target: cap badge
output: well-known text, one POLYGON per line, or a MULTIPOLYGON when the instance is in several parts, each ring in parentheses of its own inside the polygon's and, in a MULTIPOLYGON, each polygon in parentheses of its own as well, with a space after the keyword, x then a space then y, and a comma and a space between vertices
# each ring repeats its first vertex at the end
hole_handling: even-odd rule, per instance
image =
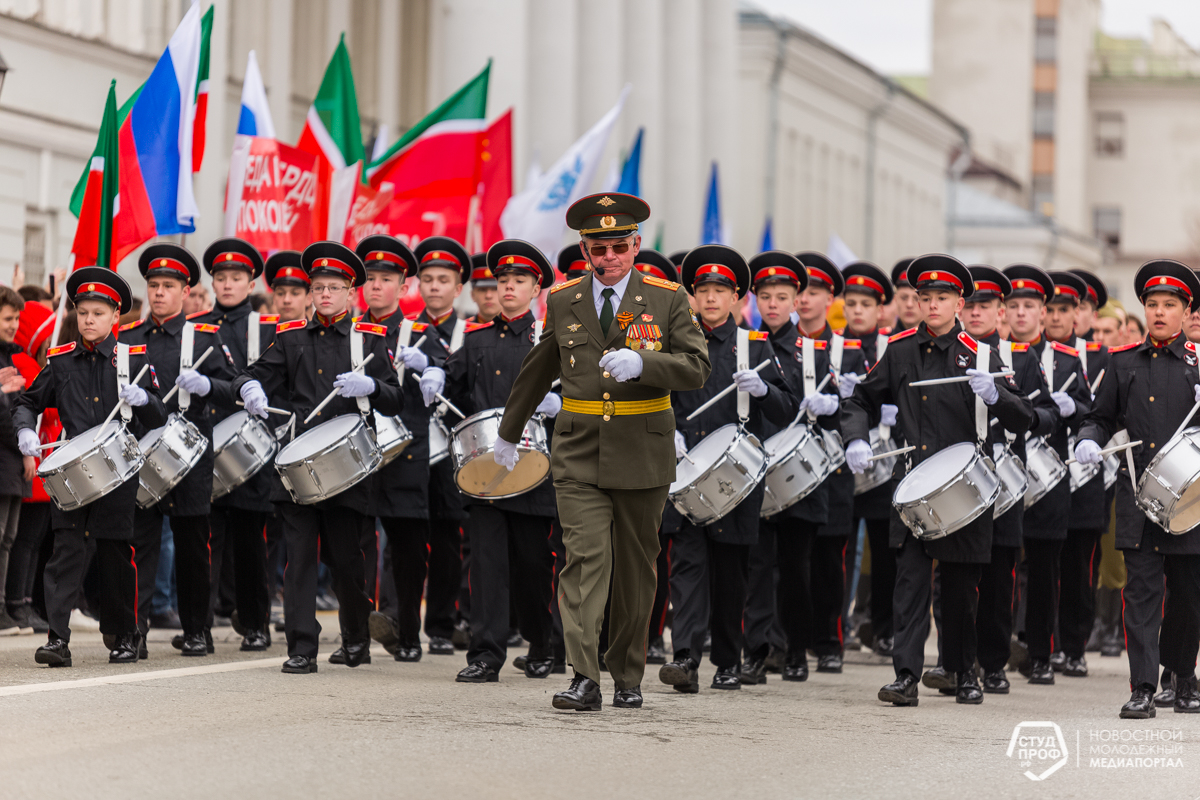
POLYGON ((938 274, 936 271, 931 273, 931 280, 937 280, 938 278, 938 274))
POLYGON ((1159 282, 1159 284, 1166 284, 1167 282, 1167 278, 1165 277, 1160 277, 1159 282))
POLYGON ((168 263, 167 259, 164 258, 159 261, 160 267, 166 267, 168 263))
POLYGON ((719 267, 714 265, 710 268, 710 272, 713 273, 718 273, 719 271, 719 267))
POLYGON ((606 195, 597 201, 599 205, 606 207, 610 206, 616 203, 616 202, 606 195))
POLYGON ((89 283, 86 291, 90 292, 95 291, 95 284, 93 283, 89 283))
POLYGON ((864 284, 864 280, 862 277, 858 277, 855 281, 857 285, 862 285, 864 284))
POLYGON ((380 252, 376 254, 376 260, 384 260, 385 256, 383 252, 380 252))
POLYGON ((606 229, 608 228, 612 228, 616 226, 616 221, 614 216, 604 216, 601 220, 601 227, 606 229))
POLYGON ((506 259, 505 263, 506 265, 510 265, 515 263, 515 258, 511 256, 506 259))
POLYGON ((768 276, 772 276, 776 275, 776 269, 773 267, 768 269, 768 276))
POLYGON ((226 253, 225 256, 225 261, 229 261, 233 260, 233 254, 231 253, 226 253))

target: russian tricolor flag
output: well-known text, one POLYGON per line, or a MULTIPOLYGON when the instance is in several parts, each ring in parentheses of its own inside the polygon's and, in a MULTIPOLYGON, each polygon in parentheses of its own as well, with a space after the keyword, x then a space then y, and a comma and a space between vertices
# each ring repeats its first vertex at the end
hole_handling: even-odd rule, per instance
POLYGON ((251 50, 248 55, 248 61, 243 86, 237 134, 275 139, 276 135, 262 77, 257 63, 255 51, 251 50))

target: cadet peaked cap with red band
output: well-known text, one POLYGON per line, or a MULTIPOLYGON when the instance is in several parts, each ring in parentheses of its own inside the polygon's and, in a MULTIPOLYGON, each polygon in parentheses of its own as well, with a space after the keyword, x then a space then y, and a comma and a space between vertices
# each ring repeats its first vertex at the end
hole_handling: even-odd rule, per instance
POLYGON ((354 251, 363 262, 365 269, 399 273, 402 278, 417 273, 417 261, 413 252, 406 244, 395 237, 384 234, 375 234, 366 237, 358 243, 354 251))
POLYGON ((1108 293, 1105 284, 1095 274, 1083 269, 1076 268, 1069 271, 1083 280, 1087 287, 1087 294, 1085 299, 1089 301, 1098 309, 1107 304, 1108 300, 1108 293))
POLYGON ((750 270, 744 258, 735 249, 721 245, 703 245, 690 251, 684 259, 681 269, 682 283, 690 293, 695 294, 695 288, 703 283, 714 282, 734 289, 740 299, 748 293, 750 281, 750 270))
POLYGON ((784 283, 795 287, 798 291, 804 289, 808 284, 809 278, 804 266, 794 255, 783 251, 764 251, 749 260, 749 269, 752 277, 751 284, 752 289, 757 292, 760 288, 773 283, 784 283))
POLYGON ((974 293, 974 284, 969 271, 963 263, 952 256, 944 254, 928 254, 913 259, 907 271, 908 282, 918 291, 925 290, 946 290, 956 292, 966 299, 974 293))
POLYGON ((504 239, 492 245, 487 252, 487 266, 497 278, 510 271, 533 276, 543 288, 549 288, 554 282, 553 269, 544 254, 534 245, 526 241, 514 239, 504 239))
POLYGON ((418 264, 418 272, 430 267, 437 267, 456 270, 460 273, 460 280, 469 275, 471 260, 470 256, 462 245, 452 238, 443 236, 435 236, 421 241, 413 250, 418 264))
POLYGON ((584 258, 579 242, 565 246, 560 250, 557 260, 557 270, 569 280, 582 276, 591 271, 591 267, 584 258))
POLYGON ((324 275, 333 275, 350 281, 353 287, 361 286, 365 281, 366 274, 362 261, 354 251, 342 244, 330 241, 313 243, 304 249, 301 258, 301 265, 311 279, 324 275))
POLYGON ((828 257, 821 253, 814 251, 803 251, 795 254, 803 265, 808 275, 808 286, 820 286, 828 290, 836 297, 841 295, 845 287, 845 282, 840 270, 828 257))
POLYGON ((250 243, 235 237, 229 237, 216 240, 205 251, 202 262, 206 270, 211 274, 224 269, 241 269, 250 272, 253 278, 257 278, 263 273, 264 263, 261 253, 250 243))
POLYGON ((1048 273, 1055 284, 1054 294, 1047 302, 1066 302, 1077 306, 1082 300, 1087 299, 1087 284, 1078 276, 1068 271, 1055 271, 1048 273))
POLYGON ((581 236, 591 238, 623 238, 637 234, 640 223, 650 217, 650 208, 642 199, 630 194, 612 192, 591 195, 581 198, 571 205, 566 214, 567 226, 579 232, 581 236))
POLYGON ((678 270, 671 260, 661 253, 652 249, 642 249, 635 258, 634 265, 640 272, 672 282, 678 282, 678 270))
POLYGON ((470 280, 474 288, 493 288, 497 286, 495 275, 487 265, 487 252, 480 252, 472 254, 471 258, 472 272, 471 270, 470 280))
POLYGON ((281 250, 274 253, 266 260, 264 272, 266 283, 272 288, 283 285, 294 285, 309 289, 311 282, 309 277, 302 265, 302 255, 299 251, 291 250, 281 250))
POLYGON ((1025 298, 1032 298, 1046 301, 1054 294, 1054 281, 1045 270, 1030 264, 1019 263, 1007 266, 1002 271, 1012 284, 1012 290, 1008 299, 1025 298))
POLYGON ((1011 281, 997 268, 987 265, 972 265, 968 267, 974 286, 974 291, 970 299, 975 302, 983 302, 995 299, 1002 300, 1006 299, 1012 290, 1011 281))
POLYGON ((894 289, 887 275, 881 268, 870 262, 858 261, 850 264, 842 269, 842 275, 845 282, 844 292, 856 292, 865 294, 875 297, 877 301, 885 305, 891 302, 894 295, 894 289))
POLYGON ((908 280, 907 271, 913 259, 910 257, 898 260, 893 267, 891 273, 891 281, 894 288, 898 288, 905 287, 912 288, 911 284, 908 280))
POLYGON ((160 277, 168 277, 183 281, 190 286, 194 286, 199 282, 201 269, 200 264, 192 253, 182 246, 173 243, 161 242, 149 246, 139 255, 138 268, 143 278, 160 277))
POLYGON ((1200 278, 1191 269, 1177 261, 1163 259, 1148 262, 1141 267, 1135 275, 1134 284, 1135 291, 1140 301, 1144 303, 1148 295, 1157 292, 1170 292, 1181 296, 1193 311, 1200 307, 1200 278))
POLYGON ((88 300, 100 300, 108 303, 118 309, 121 314, 127 313, 132 306, 132 295, 129 285, 115 270, 94 266, 78 268, 68 276, 66 288, 67 294, 75 304, 88 300))

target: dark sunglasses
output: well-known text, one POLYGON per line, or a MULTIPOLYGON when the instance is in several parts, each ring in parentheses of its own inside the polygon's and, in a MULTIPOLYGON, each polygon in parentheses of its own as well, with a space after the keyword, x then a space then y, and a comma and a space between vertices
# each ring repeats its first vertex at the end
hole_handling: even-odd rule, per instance
POLYGON ((595 258, 600 258, 604 257, 608 249, 611 249, 615 255, 622 255, 629 251, 632 243, 626 242, 619 242, 619 243, 608 245, 597 244, 589 246, 589 252, 595 258))

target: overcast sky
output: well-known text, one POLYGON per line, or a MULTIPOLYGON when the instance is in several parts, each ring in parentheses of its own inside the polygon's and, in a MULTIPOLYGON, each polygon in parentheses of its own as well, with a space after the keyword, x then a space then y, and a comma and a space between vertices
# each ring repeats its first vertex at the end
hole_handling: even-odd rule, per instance
MULTIPOLYGON (((772 14, 785 16, 819 34, 882 72, 889 74, 924 74, 930 72, 931 0, 770 0, 749 0, 772 14)), ((1102 28, 1110 34, 1148 37, 1152 17, 1163 17, 1194 47, 1200 44, 1200 0, 1102 0, 1102 28)))

